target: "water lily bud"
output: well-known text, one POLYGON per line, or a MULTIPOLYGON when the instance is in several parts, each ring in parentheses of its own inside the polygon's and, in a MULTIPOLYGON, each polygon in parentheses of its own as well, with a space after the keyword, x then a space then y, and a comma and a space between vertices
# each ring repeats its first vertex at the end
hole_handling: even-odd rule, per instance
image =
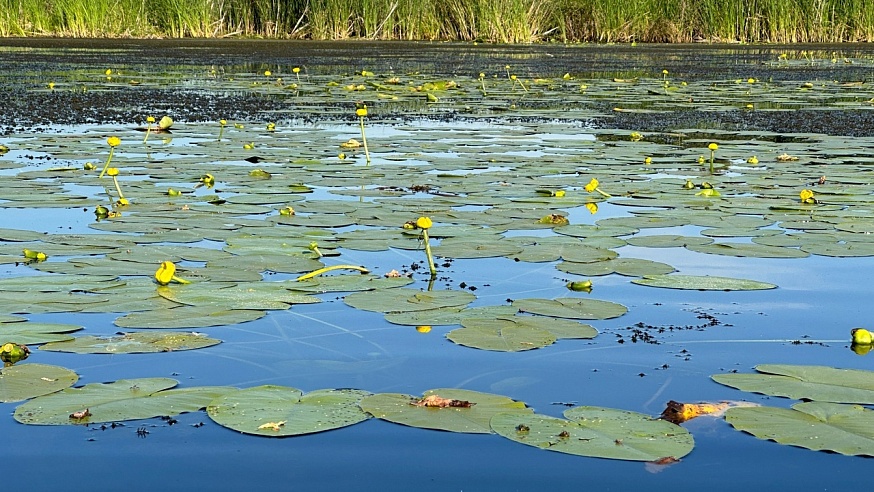
POLYGON ((7 343, 0 347, 0 360, 2 360, 7 367, 12 365, 22 360, 27 359, 30 354, 30 351, 27 346, 14 343, 7 343))
POLYGON ((686 181, 683 186, 684 189, 693 189, 695 188, 695 184, 690 180, 686 180, 686 181))
POLYGON ((90 171, 90 170, 94 170, 96 169, 96 165, 90 162, 86 162, 83 167, 84 169, 90 171))
POLYGON ((107 217, 110 213, 110 211, 107 207, 100 205, 102 206, 97 206, 94 212, 98 219, 102 219, 107 217))
POLYGON ((166 130, 170 128, 173 124, 174 123, 173 119, 168 116, 163 116, 158 123, 158 127, 163 130, 166 130))
POLYGON ((590 279, 583 281, 576 281, 568 282, 566 286, 569 290, 576 291, 591 292, 593 285, 590 279))

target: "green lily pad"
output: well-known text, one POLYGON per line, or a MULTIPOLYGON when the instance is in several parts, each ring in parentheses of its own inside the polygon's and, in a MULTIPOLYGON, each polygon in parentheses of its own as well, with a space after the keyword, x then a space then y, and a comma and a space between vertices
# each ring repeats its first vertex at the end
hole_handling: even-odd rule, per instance
POLYGON ((182 306, 170 308, 153 310, 142 312, 134 312, 115 319, 114 325, 124 328, 134 328, 147 329, 151 328, 162 329, 201 328, 216 326, 233 325, 262 318, 267 315, 265 311, 248 309, 242 310, 214 310, 214 308, 194 306, 182 306))
POLYGON ((273 437, 281 437, 315 433, 345 427, 361 422, 370 418, 358 405, 362 398, 369 396, 369 392, 352 389, 328 389, 313 391, 305 394, 294 388, 280 386, 266 385, 241 390, 222 396, 212 401, 207 408, 208 416, 219 424, 243 433, 273 437))
POLYGON ((461 321, 463 327, 449 332, 446 336, 449 340, 457 344, 478 349, 508 352, 530 350, 544 347, 555 342, 556 338, 551 332, 532 326, 519 323, 506 319, 494 319, 470 318, 461 321))
POLYGON ((534 412, 523 403, 504 396, 459 389, 442 388, 429 390, 424 393, 424 397, 435 395, 443 398, 469 402, 475 404, 469 407, 451 407, 443 408, 419 406, 414 404, 422 399, 410 395, 391 393, 382 393, 364 398, 360 404, 362 409, 377 418, 404 425, 415 427, 465 433, 491 433, 489 422, 493 416, 502 413, 508 413, 514 415, 524 415, 534 412))
POLYGON ((774 258, 804 258, 810 255, 805 251, 786 247, 770 246, 762 244, 734 243, 712 243, 708 244, 688 244, 684 246, 694 252, 741 257, 774 258))
POLYGON ((0 369, 0 402, 11 402, 20 401, 56 392, 69 387, 76 383, 78 376, 75 372, 65 368, 56 366, 31 363, 24 363, 0 369))
POLYGON ((607 301, 577 298, 559 298, 555 299, 521 299, 513 301, 512 305, 521 311, 529 313, 562 318, 592 320, 600 320, 614 318, 621 316, 627 312, 627 308, 623 305, 607 301))
POLYGON ((586 263, 579 263, 568 261, 562 262, 555 266, 558 270, 570 273, 587 276, 593 276, 608 275, 614 273, 626 276, 638 276, 661 275, 674 272, 676 268, 667 264, 650 260, 634 258, 616 258, 611 260, 586 263))
POLYGON ((206 407, 209 402, 224 394, 237 391, 234 387, 199 387, 172 389, 178 382, 167 378, 145 378, 143 379, 120 380, 110 383, 92 383, 80 388, 69 388, 59 392, 32 400, 16 408, 14 417, 19 423, 39 425, 69 425, 144 419, 162 416, 174 416, 182 413, 197 411, 206 407), (77 412, 83 412, 87 409, 88 415, 81 418, 71 416, 77 412))
POLYGON ((501 414, 495 416, 491 422, 492 429, 500 435, 514 441, 552 451, 584 456, 623 460, 652 461, 668 457, 678 459, 690 453, 694 447, 693 438, 686 429, 666 421, 652 418, 642 414, 621 410, 597 407, 576 407, 563 412, 567 420, 536 414, 523 415, 501 414))
POLYGON ((517 308, 510 306, 503 305, 501 306, 486 306, 460 309, 455 306, 446 307, 437 309, 411 312, 390 313, 385 315, 386 321, 395 324, 413 326, 420 326, 425 325, 432 326, 461 324, 462 320, 470 318, 479 318, 511 316, 518 312, 517 308))
POLYGON ((67 324, 30 322, 20 318, 20 321, 4 322, 0 323, 0 343, 13 342, 26 345, 69 340, 74 339, 69 333, 80 330, 83 326, 67 324))
POLYGON ((393 289, 383 289, 374 291, 356 292, 345 297, 343 302, 352 307, 368 311, 388 313, 411 312, 442 308, 452 306, 463 306, 473 301, 477 296, 464 291, 421 291, 414 289, 397 288, 393 289))
POLYGON ((648 275, 643 278, 633 279, 632 283, 645 286, 678 289, 689 290, 719 290, 723 291, 742 290, 764 290, 777 288, 774 284, 750 280, 712 276, 696 276, 667 274, 669 275, 648 275))
POLYGON ((223 287, 212 286, 207 283, 160 287, 157 290, 158 294, 171 301, 181 304, 193 306, 227 309, 281 310, 289 309, 292 304, 306 304, 322 302, 319 298, 312 296, 292 293, 287 290, 286 284, 274 282, 267 283, 259 282, 223 287))
POLYGON ((728 409, 724 418, 735 428, 751 434, 760 439, 771 440, 783 444, 821 451, 830 451, 846 455, 863 456, 874 456, 874 411, 861 406, 814 401, 794 404, 791 409, 772 407, 741 407, 728 409))
POLYGON ((366 275, 356 274, 354 275, 343 275, 321 276, 298 282, 288 283, 287 288, 292 290, 309 292, 314 293, 337 292, 345 292, 364 291, 405 286, 413 282, 412 278, 404 276, 400 277, 390 278, 381 277, 373 275, 366 275))
POLYGON ((741 373, 719 374, 710 377, 716 382, 745 391, 791 398, 840 403, 874 404, 874 372, 870 371, 849 369, 840 369, 824 366, 786 365, 780 364, 762 364, 755 367, 759 374, 745 374, 741 373))
POLYGON ((221 343, 220 340, 210 338, 202 334, 181 332, 136 332, 110 336, 87 336, 77 337, 72 340, 48 343, 40 347, 40 350, 89 354, 147 353, 191 350, 208 347, 221 343))

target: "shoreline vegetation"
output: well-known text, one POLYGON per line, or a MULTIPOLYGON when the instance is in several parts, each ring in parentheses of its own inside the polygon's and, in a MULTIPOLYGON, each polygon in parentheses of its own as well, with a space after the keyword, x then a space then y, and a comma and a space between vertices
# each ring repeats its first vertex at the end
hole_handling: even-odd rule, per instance
POLYGON ((385 40, 476 41, 503 43, 565 42, 633 42, 686 43, 690 42, 809 43, 874 42, 874 3, 869 0, 640 0, 633 2, 626 0, 447 0, 436 2, 405 0, 0 0, 0 37, 145 38, 243 38, 331 40, 354 39, 385 40))

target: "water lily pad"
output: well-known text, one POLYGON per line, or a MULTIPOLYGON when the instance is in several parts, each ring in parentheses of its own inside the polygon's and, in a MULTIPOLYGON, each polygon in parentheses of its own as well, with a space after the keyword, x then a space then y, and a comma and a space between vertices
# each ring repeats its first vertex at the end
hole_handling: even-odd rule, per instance
POLYGON ((742 290, 762 290, 773 289, 778 286, 768 283, 750 280, 713 276, 702 276, 680 275, 669 274, 667 275, 648 275, 643 278, 633 279, 632 283, 645 286, 678 289, 689 290, 719 290, 723 291, 742 290))
POLYGON ((56 392, 69 387, 76 383, 78 376, 75 372, 65 368, 51 365, 28 363, 21 363, 16 365, 0 369, 0 402, 11 402, 20 401, 56 392))
POLYGON ((404 288, 397 288, 353 293, 345 297, 344 302, 348 305, 361 310, 389 313, 411 312, 435 309, 452 306, 463 306, 473 301, 477 296, 464 291, 422 291, 404 288))
POLYGON ((114 325, 124 328, 138 328, 145 329, 149 328, 166 329, 199 328, 214 326, 232 325, 259 319, 267 315, 265 311, 248 309, 242 310, 227 310, 189 306, 153 310, 144 312, 133 312, 115 319, 114 325))
POLYGON ((824 366, 786 365, 782 364, 763 364, 755 366, 759 374, 745 374, 741 373, 719 374, 711 376, 714 381, 740 390, 790 398, 842 403, 874 404, 874 372, 870 371, 849 369, 840 369, 824 366))
POLYGON ((614 273, 627 276, 638 276, 661 275, 674 272, 676 268, 667 264, 650 260, 634 258, 618 258, 610 260, 587 263, 581 263, 566 261, 559 263, 556 267, 558 270, 570 273, 587 276, 593 276, 608 275, 614 273))
POLYGON ((157 289, 158 294, 171 301, 181 304, 193 306, 227 309, 281 310, 290 308, 292 304, 305 304, 322 302, 319 298, 307 295, 290 293, 286 288, 286 284, 275 282, 266 283, 260 282, 221 287, 217 287, 209 284, 195 284, 161 287, 157 289))
POLYGON ((544 347, 555 342, 556 338, 551 332, 532 326, 514 322, 508 319, 494 319, 470 318, 461 321, 463 327, 451 331, 446 335, 448 339, 457 344, 478 349, 508 352, 530 350, 544 347))
POLYGON ((529 313, 562 318, 592 320, 600 320, 614 318, 621 316, 627 312, 627 308, 623 305, 607 301, 577 298, 558 298, 554 299, 523 299, 515 300, 512 305, 521 311, 529 313))
POLYGON ((96 354, 144 353, 167 352, 200 349, 218 344, 222 341, 197 333, 171 332, 137 332, 108 336, 99 336, 93 335, 77 337, 71 340, 48 343, 40 347, 41 350, 64 352, 96 354))
POLYGON ((727 411, 725 418, 734 428, 751 434, 760 439, 775 441, 779 443, 814 450, 830 451, 846 455, 874 456, 874 411, 861 406, 814 401, 794 404, 791 409, 772 407, 744 407, 732 408, 727 411))
POLYGON ((563 412, 567 420, 536 414, 523 415, 501 414, 495 416, 491 422, 492 429, 502 436, 517 442, 547 450, 577 455, 623 460, 652 461, 668 457, 678 459, 690 453, 694 446, 693 438, 686 429, 666 421, 652 418, 646 415, 622 410, 597 407, 576 407, 563 412))
POLYGON ((708 244, 688 244, 684 246, 694 252, 741 257, 774 258, 803 258, 809 256, 809 253, 797 249, 785 247, 771 246, 760 244, 736 243, 712 243, 708 244))
POLYGON ((349 275, 320 276, 303 281, 285 284, 288 289, 315 293, 364 291, 405 286, 413 282, 412 278, 405 276, 390 278, 381 277, 374 275, 353 274, 349 275))
POLYGON ((146 378, 142 379, 120 380, 109 383, 92 383, 80 388, 69 388, 59 392, 32 400, 16 408, 14 416, 17 421, 25 424, 46 425, 69 425, 144 419, 162 416, 172 416, 205 408, 210 401, 228 392, 235 392, 237 388, 225 387, 199 387, 172 389, 178 383, 174 380, 167 378, 146 378), (86 409, 88 414, 81 418, 73 417, 78 412, 83 413, 86 409))
POLYGON ((395 324, 413 326, 430 325, 428 326, 461 324, 462 320, 470 318, 481 318, 511 316, 518 312, 517 308, 510 306, 504 305, 500 306, 486 306, 460 309, 456 306, 452 306, 438 309, 410 312, 389 313, 385 315, 386 321, 395 324))
POLYGON ((446 388, 429 390, 424 393, 424 397, 435 395, 443 398, 469 402, 474 405, 467 407, 455 407, 439 408, 414 405, 422 399, 411 395, 392 393, 382 393, 364 398, 360 404, 362 409, 377 418, 404 425, 415 427, 465 433, 492 433, 489 422, 493 416, 502 413, 514 415, 524 415, 534 412, 523 403, 504 396, 467 390, 446 388))
POLYGON ((358 405, 362 398, 369 396, 369 392, 352 389, 328 389, 313 391, 305 394, 294 388, 280 386, 266 385, 236 391, 213 400, 206 409, 211 419, 221 425, 243 433, 274 437, 292 436, 326 431, 352 425, 371 418, 358 405))
POLYGON ((78 325, 54 323, 29 322, 20 318, 20 321, 4 322, 0 323, 0 344, 7 342, 13 342, 25 345, 70 340, 74 337, 68 334, 80 330, 84 327, 78 325))

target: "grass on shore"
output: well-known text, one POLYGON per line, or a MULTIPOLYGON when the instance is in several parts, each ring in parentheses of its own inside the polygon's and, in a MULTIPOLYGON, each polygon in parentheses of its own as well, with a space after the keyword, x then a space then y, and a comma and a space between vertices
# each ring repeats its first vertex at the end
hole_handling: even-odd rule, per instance
POLYGON ((0 0, 0 36, 125 37, 258 37, 284 39, 480 40, 489 42, 520 43, 547 41, 576 42, 690 42, 694 41, 795 43, 800 42, 874 42, 874 1, 861 0, 640 0, 633 2, 625 0, 445 0, 438 2, 415 2, 411 0, 0 0))

